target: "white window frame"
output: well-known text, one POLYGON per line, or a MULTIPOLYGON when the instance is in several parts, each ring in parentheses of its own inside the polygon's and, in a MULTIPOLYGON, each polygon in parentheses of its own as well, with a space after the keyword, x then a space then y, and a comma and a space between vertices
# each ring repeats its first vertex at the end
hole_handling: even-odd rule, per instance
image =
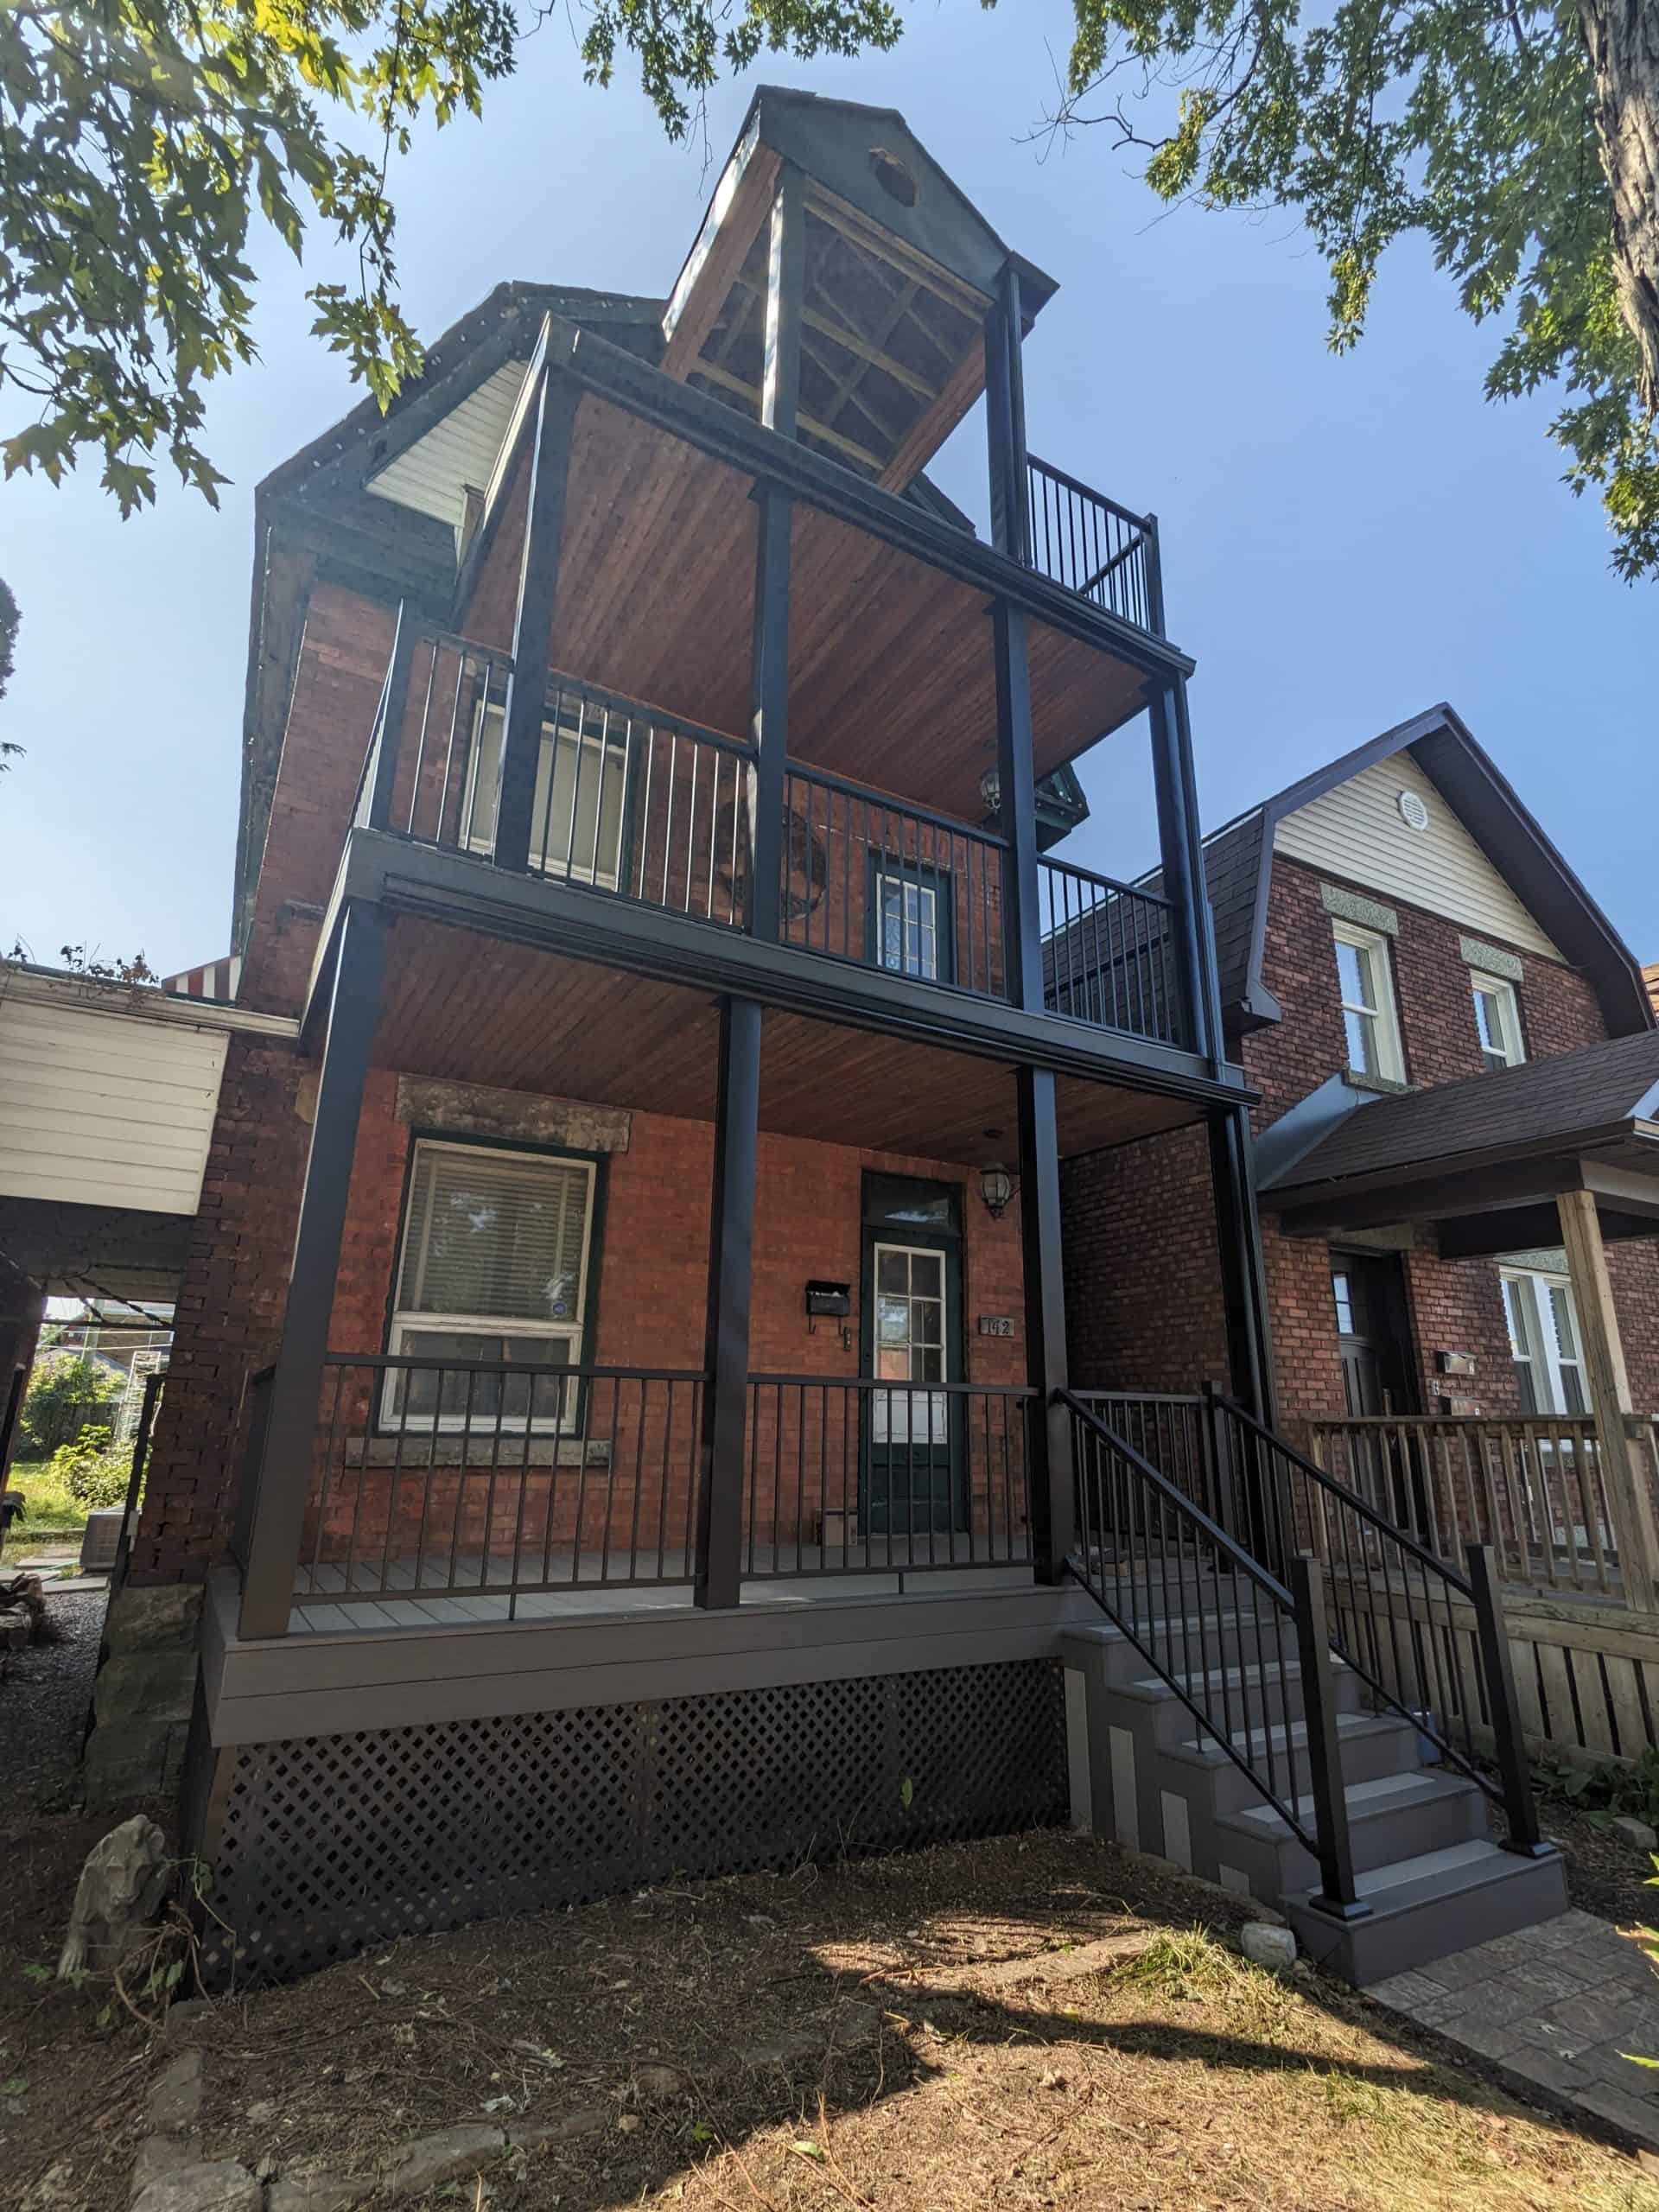
MULTIPOLYGON (((615 893, 620 888, 622 850, 626 836, 631 725, 624 718, 624 733, 619 739, 577 728, 569 715, 543 715, 531 822, 530 863, 542 874, 615 893), (573 814, 567 825, 552 822, 549 813, 550 791, 560 745, 575 747, 582 768, 591 755, 595 776, 608 762, 620 760, 621 791, 613 853, 601 853, 603 797, 595 828, 595 850, 593 866, 575 861, 575 798, 585 795, 585 780, 573 786, 573 814), (544 839, 563 826, 567 829, 566 855, 548 855, 544 839)), ((499 703, 480 700, 475 720, 461 818, 466 830, 461 841, 466 849, 488 857, 493 854, 505 739, 505 709, 499 703), (493 732, 496 765, 493 786, 480 787, 486 727, 493 732)))
POLYGON ((1470 979, 1478 1037, 1491 1072, 1521 1064, 1526 1058, 1520 1022, 1518 997, 1513 982, 1478 969, 1471 969, 1470 979), (1481 1033, 1481 1000, 1490 1001, 1492 1007, 1491 1028, 1498 1041, 1490 1046, 1481 1033))
POLYGON ((1395 996, 1390 939, 1385 935, 1337 918, 1332 923, 1333 949, 1344 944, 1368 957, 1377 992, 1377 1005, 1371 1007, 1348 1001, 1342 994, 1340 963, 1338 960, 1338 1003, 1344 1018, 1344 1052, 1347 1056, 1346 1017, 1351 1012, 1372 1023, 1371 1035, 1376 1052, 1376 1065, 1369 1071, 1354 1065, 1351 1056, 1346 1061, 1351 1071, 1390 1082, 1405 1081, 1404 1058, 1395 996))
MULTIPOLYGON (((407 1191, 412 1193, 421 1159, 429 1153, 475 1154, 486 1148, 493 1160, 580 1170, 587 1182, 574 1317, 569 1320, 538 1321, 520 1317, 442 1313, 393 1308, 388 1336, 388 1351, 401 1355, 407 1336, 431 1332, 461 1336, 534 1338, 569 1344, 569 1366, 580 1366, 586 1325, 597 1179, 596 1162, 575 1155, 493 1147, 486 1147, 422 1138, 412 1147, 407 1191)), ((461 1433, 470 1425, 463 1414, 407 1415, 397 1405, 398 1383, 408 1370, 388 1370, 382 1397, 381 1425, 402 1433, 461 1433)), ((501 1434, 572 1433, 578 1425, 579 1389, 562 1392, 560 1418, 502 1419, 501 1434)), ((394 1267, 391 1294, 396 1299, 402 1288, 412 1211, 406 1195, 394 1267)), ((543 1371, 550 1378, 564 1371, 554 1367, 540 1371, 527 1362, 524 1370, 528 1377, 543 1371)), ((495 1433, 494 1418, 475 1418, 470 1426, 495 1433)))
POLYGON ((1590 1408, 1590 1395, 1584 1358, 1582 1332, 1571 1281, 1567 1275, 1534 1268, 1505 1266, 1499 1270, 1513 1363, 1529 1369, 1539 1416, 1569 1419, 1586 1417, 1590 1408), (1554 1321, 1552 1294, 1563 1293, 1573 1338, 1571 1353, 1563 1353, 1554 1321), (1570 1370, 1577 1376, 1584 1414, 1568 1414, 1563 1377, 1570 1370), (1516 1319, 1519 1312, 1522 1347, 1517 1350, 1516 1319))
POLYGON ((900 870, 877 870, 874 878, 877 937, 877 962, 887 972, 931 982, 941 981, 940 903, 937 886, 922 881, 918 874, 900 870), (898 892, 899 944, 898 961, 889 959, 887 940, 887 899, 890 890, 898 892), (914 962, 911 957, 912 932, 915 950, 914 962), (931 943, 931 965, 925 956, 931 943))

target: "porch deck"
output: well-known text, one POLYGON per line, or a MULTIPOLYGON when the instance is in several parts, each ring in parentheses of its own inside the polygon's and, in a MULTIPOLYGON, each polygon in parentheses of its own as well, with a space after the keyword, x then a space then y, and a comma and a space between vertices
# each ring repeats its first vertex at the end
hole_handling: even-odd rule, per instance
MULTIPOLYGON (((607 1580, 607 1561, 599 1551, 554 1556, 554 1585, 528 1592, 516 1583, 514 1554, 508 1551, 420 1560, 410 1554, 354 1577, 361 1599, 341 1599, 353 1586, 345 1567, 326 1564, 301 1572, 289 1633, 333 1633, 346 1629, 376 1630, 461 1626, 471 1623, 539 1622, 698 1611, 691 1599, 692 1560, 683 1550, 668 1554, 655 1583, 607 1580), (313 1592, 323 1602, 304 1602, 313 1592)), ((904 1596, 910 1579, 925 1573, 930 1592, 1022 1588, 1032 1583, 1029 1546, 1024 1535, 1014 1539, 1010 1561, 991 1565, 969 1560, 964 1533, 959 1564, 938 1563, 933 1538, 875 1537, 842 1546, 760 1546, 741 1588, 744 1605, 798 1605, 904 1596)))

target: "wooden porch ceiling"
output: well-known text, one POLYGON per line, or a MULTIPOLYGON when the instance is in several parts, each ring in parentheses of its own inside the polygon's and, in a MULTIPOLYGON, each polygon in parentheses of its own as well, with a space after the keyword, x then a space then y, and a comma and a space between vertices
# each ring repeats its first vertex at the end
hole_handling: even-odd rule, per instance
MULTIPOLYGON (((706 1121, 714 1115, 717 1020, 715 1001, 699 992, 404 916, 393 926, 385 1005, 374 1049, 377 1065, 409 1073, 706 1121)), ((1012 1156, 1017 1144, 1013 1071, 992 1061, 771 1009, 765 1017, 760 1125, 776 1134, 975 1166, 1012 1156)), ((1060 1150, 1068 1155, 1099 1149, 1192 1120, 1186 1103, 1064 1076, 1056 1084, 1060 1150)))
MULTIPOLYGON (((552 667, 737 737, 747 730, 757 513, 745 475, 590 393, 578 410, 550 655, 552 667)), ((984 593, 804 504, 795 510, 791 648, 791 753, 798 758, 973 822, 983 817, 980 781, 995 760, 996 716, 989 617, 984 593)), ((1146 705, 1146 678, 1132 666, 1041 622, 1031 624, 1030 658, 1035 774, 1041 778, 1133 717, 1146 705)), ((513 484, 463 628, 488 644, 508 645, 524 509, 523 481, 513 484)))

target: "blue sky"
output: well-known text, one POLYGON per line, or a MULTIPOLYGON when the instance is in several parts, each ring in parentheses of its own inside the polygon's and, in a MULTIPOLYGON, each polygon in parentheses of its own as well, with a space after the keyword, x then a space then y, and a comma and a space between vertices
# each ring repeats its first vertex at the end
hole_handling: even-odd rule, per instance
MULTIPOLYGON (((1342 361, 1325 351, 1323 268, 1291 220, 1161 211, 1102 130, 1048 152, 1021 140, 1052 89, 1046 39, 1063 52, 1070 10, 1042 0, 984 13, 969 0, 916 14, 897 54, 850 64, 769 64, 759 76, 896 107, 1001 232, 1060 282, 1026 352, 1032 448, 1161 522, 1171 630, 1199 663, 1192 698, 1204 816, 1209 825, 1440 698, 1456 704, 1642 957, 1659 959, 1659 898, 1653 874, 1659 601, 1612 577, 1599 511, 1570 498, 1543 430, 1548 404, 1487 406, 1479 387, 1497 337, 1468 323, 1424 254, 1402 248, 1385 265, 1369 338, 1342 361)), ((19 668, 0 710, 0 732, 29 748, 0 785, 0 951, 20 934, 41 960, 67 941, 125 954, 141 947, 163 972, 227 950, 252 550, 251 492, 259 477, 353 404, 339 362, 308 336, 302 286, 330 269, 321 250, 302 276, 270 238, 260 242, 262 362, 219 385, 209 413, 209 451, 233 480, 219 514, 169 486, 156 511, 124 525, 88 469, 63 492, 19 478, 0 492, 0 566, 24 608, 19 668)), ((552 21, 524 48, 518 78, 490 95, 486 118, 428 138, 397 175, 404 301, 421 332, 432 338, 504 277, 665 292, 693 236, 711 181, 696 146, 671 147, 636 92, 584 87, 567 26, 552 21)), ((1129 732, 1084 766, 1096 817, 1067 850, 1109 870, 1131 871, 1153 856, 1139 744, 1129 732)), ((982 512, 982 460, 969 423, 934 472, 952 495, 982 512)), ((712 159, 723 161, 747 98, 741 83, 722 85, 709 102, 712 159)))

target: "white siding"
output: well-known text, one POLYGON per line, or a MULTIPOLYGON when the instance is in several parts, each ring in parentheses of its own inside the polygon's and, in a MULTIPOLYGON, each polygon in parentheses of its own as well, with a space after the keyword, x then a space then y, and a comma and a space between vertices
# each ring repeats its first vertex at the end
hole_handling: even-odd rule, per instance
POLYGON ((1375 893, 1427 910, 1501 942, 1558 959, 1562 957, 1414 758, 1404 751, 1372 766, 1282 819, 1275 830, 1274 850, 1375 893), (1402 791, 1413 791, 1425 803, 1429 817, 1426 828, 1414 830, 1402 817, 1397 801, 1402 791))
POLYGON ((0 1000, 0 1195, 189 1215, 198 1205, 228 1039, 225 1030, 47 1004, 10 995, 0 1000))
POLYGON ((505 364, 368 482, 367 491, 458 528, 464 518, 464 486, 487 486, 526 373, 526 364, 513 361, 505 364))

